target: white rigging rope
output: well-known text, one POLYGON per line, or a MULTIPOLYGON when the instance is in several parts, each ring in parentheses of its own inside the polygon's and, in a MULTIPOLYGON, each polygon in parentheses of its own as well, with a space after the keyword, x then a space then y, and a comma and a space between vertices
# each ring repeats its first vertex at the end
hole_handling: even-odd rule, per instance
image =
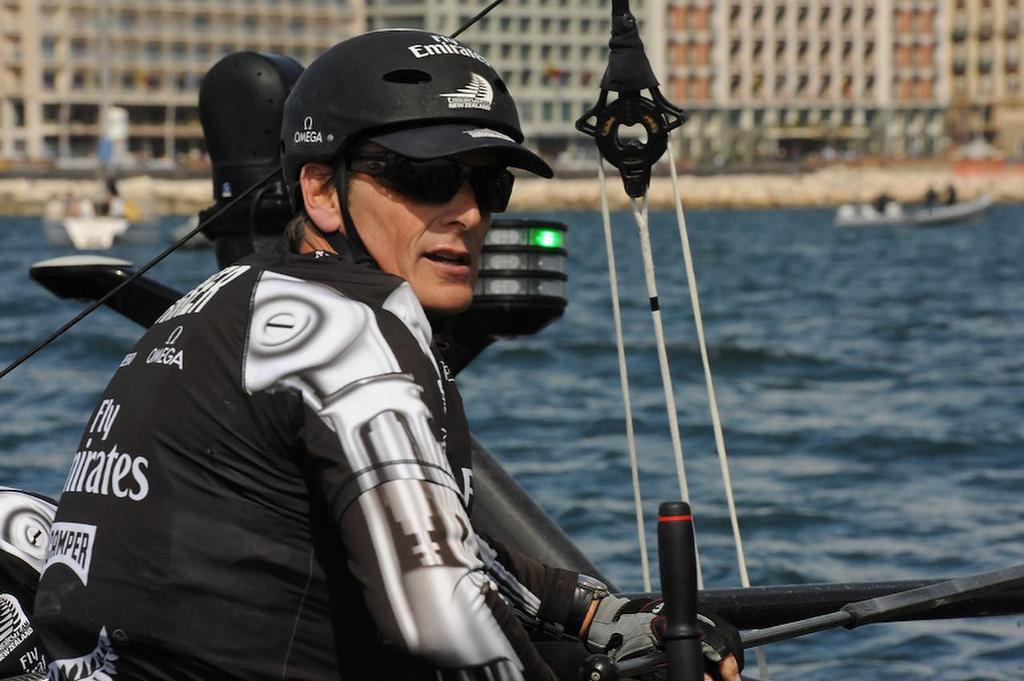
MULTIPOLYGON (((717 453, 731 522, 741 583, 744 588, 750 588, 750 583, 734 497, 727 455, 704 333, 703 323, 696 278, 679 188, 679 184, 672 149, 668 144, 668 158, 675 203, 676 216, 678 224, 688 285, 704 373, 717 453)), ((765 653, 759 646, 755 651, 762 681, 770 681, 765 653)))
POLYGON ((652 589, 648 551, 644 523, 637 454, 627 368, 622 327, 620 300, 618 294, 617 274, 614 254, 606 180, 603 165, 603 159, 598 157, 598 172, 610 287, 621 385, 625 414, 626 429, 631 471, 637 530, 641 554, 641 563, 644 591, 649 593, 652 589))
MULTIPOLYGON (((649 232, 647 194, 641 200, 631 199, 633 214, 640 238, 645 277, 655 335, 662 382, 681 499, 688 502, 690 498, 685 470, 683 451, 679 430, 678 414, 675 400, 660 311, 649 232)), ((702 573, 699 556, 695 542, 697 587, 703 588, 702 573)))

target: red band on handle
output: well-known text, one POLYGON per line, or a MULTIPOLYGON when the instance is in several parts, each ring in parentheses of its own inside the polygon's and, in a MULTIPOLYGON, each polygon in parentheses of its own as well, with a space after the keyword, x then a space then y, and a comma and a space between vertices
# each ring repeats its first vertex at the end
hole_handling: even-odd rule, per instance
POLYGON ((658 516, 658 522, 692 522, 692 515, 675 515, 671 516, 658 516))

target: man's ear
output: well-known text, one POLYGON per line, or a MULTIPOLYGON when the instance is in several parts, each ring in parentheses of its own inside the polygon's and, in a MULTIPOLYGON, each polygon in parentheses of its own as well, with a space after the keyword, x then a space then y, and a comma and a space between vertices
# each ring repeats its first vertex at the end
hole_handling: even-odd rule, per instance
POLYGON ((304 206, 307 214, 320 230, 325 233, 335 232, 342 228, 342 220, 338 195, 333 179, 334 173, 330 166, 318 163, 307 163, 302 168, 300 174, 300 187, 304 206))

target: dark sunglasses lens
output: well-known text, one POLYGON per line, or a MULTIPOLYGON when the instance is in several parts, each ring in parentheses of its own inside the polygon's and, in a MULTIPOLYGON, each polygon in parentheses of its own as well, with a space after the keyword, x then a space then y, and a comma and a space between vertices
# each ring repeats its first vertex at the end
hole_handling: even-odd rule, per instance
POLYGON ((468 178, 480 209, 488 213, 502 212, 506 210, 512 192, 514 177, 508 170, 469 168, 455 161, 445 159, 427 160, 416 160, 399 157, 390 159, 383 167, 372 170, 368 168, 355 168, 363 172, 370 172, 386 185, 411 199, 426 203, 445 203, 453 198, 468 178))
POLYGON ((476 197, 479 208, 484 212, 493 213, 504 212, 507 208, 512 192, 515 177, 507 170, 496 171, 492 170, 477 170, 472 173, 470 182, 476 197))
POLYGON ((451 199, 458 191, 463 181, 463 170, 459 164, 446 160, 415 161, 410 159, 405 159, 395 164, 390 178, 395 189, 413 199, 429 203, 442 203, 451 199))

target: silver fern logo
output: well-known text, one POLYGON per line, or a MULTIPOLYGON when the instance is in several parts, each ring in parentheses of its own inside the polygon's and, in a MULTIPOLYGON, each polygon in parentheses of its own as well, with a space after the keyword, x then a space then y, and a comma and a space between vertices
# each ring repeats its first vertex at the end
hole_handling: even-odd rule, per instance
POLYGON ((4 659, 32 634, 33 630, 18 600, 10 594, 0 594, 0 660, 4 659))
POLYGON ((493 91, 489 82, 481 75, 473 73, 469 83, 455 92, 449 93, 443 93, 439 96, 446 97, 449 109, 480 109, 490 111, 493 103, 493 91))
POLYGON ((113 677, 117 675, 115 662, 119 656, 114 652, 111 642, 104 626, 100 631, 96 648, 91 652, 76 658, 59 659, 51 662, 48 668, 48 677, 50 681, 113 681, 113 677))

